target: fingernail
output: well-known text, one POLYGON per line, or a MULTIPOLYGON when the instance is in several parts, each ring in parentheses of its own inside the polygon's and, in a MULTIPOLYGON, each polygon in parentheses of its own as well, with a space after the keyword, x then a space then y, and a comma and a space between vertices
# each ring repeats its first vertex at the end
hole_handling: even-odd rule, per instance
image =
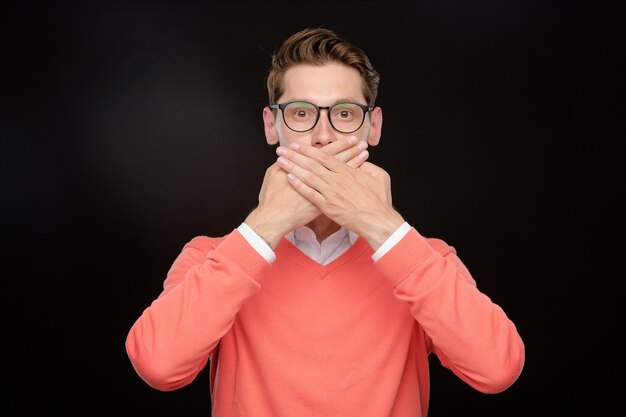
POLYGON ((277 162, 280 166, 285 167, 288 165, 288 160, 280 156, 277 160, 277 162))
POLYGON ((368 145, 366 141, 362 141, 358 143, 357 147, 362 150, 366 149, 368 145))
POLYGON ((300 146, 298 143, 291 143, 290 146, 290 148, 294 150, 298 150, 300 146))
POLYGON ((368 155, 368 151, 365 150, 363 151, 357 156, 361 159, 366 159, 368 155))
POLYGON ((277 146, 276 152, 278 155, 282 155, 281 156, 286 154, 287 150, 285 147, 281 146, 279 146, 278 148, 277 146))
POLYGON ((348 142, 349 144, 353 144, 356 143, 357 139, 355 136, 352 136, 348 138, 348 142))

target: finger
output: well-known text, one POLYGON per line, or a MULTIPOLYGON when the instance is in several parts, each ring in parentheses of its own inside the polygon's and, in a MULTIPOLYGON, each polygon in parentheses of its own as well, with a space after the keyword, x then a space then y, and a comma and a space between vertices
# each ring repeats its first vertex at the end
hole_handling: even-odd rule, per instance
POLYGON ((298 165, 314 173, 322 178, 327 179, 328 175, 324 173, 324 169, 334 172, 340 172, 348 167, 347 165, 333 156, 328 154, 317 147, 311 146, 304 144, 292 143, 287 150, 280 150, 281 146, 277 150, 277 154, 279 150, 290 160, 291 160, 298 165))
POLYGON ((358 138, 355 136, 349 136, 332 142, 320 148, 325 152, 330 155, 336 156, 343 151, 352 147, 358 142, 358 138))
POLYGON ((289 174, 295 175, 302 182, 321 193, 323 192, 328 182, 327 176, 332 175, 330 171, 322 167, 320 168, 324 177, 317 175, 313 172, 302 167, 282 156, 278 157, 277 162, 283 170, 289 174))
MULTIPOLYGON (((276 152, 279 156, 277 162, 286 172, 294 172, 294 165, 302 169, 297 171, 296 173, 301 179, 304 175, 302 170, 308 171, 312 175, 314 175, 326 182, 330 182, 331 171, 319 162, 318 163, 319 158, 334 158, 333 156, 329 155, 317 148, 314 148, 314 152, 311 152, 315 155, 312 159, 311 157, 300 153, 292 148, 294 144, 289 148, 280 145, 276 150, 276 152)), ((308 145, 302 145, 301 148, 304 148, 308 145)), ((313 179, 307 181, 311 183, 313 179)), ((338 164, 343 162, 337 161, 338 164)))
POLYGON ((308 200, 317 207, 320 208, 325 201, 323 195, 313 188, 309 186, 303 182, 293 174, 289 173, 287 176, 288 183, 301 195, 308 200))
POLYGON ((368 161, 362 163, 362 164, 359 168, 360 171, 372 176, 376 176, 383 175, 387 172, 382 169, 382 168, 368 161))
POLYGON ((363 151, 369 147, 366 141, 358 141, 355 145, 340 152, 333 156, 343 162, 347 162, 359 155, 363 151))
POLYGON ((345 163, 349 166, 353 168, 357 168, 357 169, 366 161, 369 156, 369 152, 366 150, 362 150, 360 153, 345 163))

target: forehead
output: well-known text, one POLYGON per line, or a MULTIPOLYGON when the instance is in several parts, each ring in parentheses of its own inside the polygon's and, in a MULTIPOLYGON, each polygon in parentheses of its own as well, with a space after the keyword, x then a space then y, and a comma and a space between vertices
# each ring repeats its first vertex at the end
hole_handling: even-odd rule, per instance
POLYGON ((346 65, 335 63, 320 65, 300 64, 287 69, 283 81, 283 94, 279 101, 302 100, 307 100, 319 105, 328 105, 340 100, 349 100, 363 103, 365 100, 362 89, 362 80, 357 70, 346 65))

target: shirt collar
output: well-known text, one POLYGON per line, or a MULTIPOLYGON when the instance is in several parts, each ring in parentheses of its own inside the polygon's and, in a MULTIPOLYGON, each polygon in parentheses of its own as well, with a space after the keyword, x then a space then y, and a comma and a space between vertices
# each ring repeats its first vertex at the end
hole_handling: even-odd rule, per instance
MULTIPOLYGON (((314 232, 309 227, 305 226, 301 226, 288 233, 285 238, 295 245, 296 239, 300 241, 304 241, 312 239, 316 239, 314 232)), ((341 227, 340 229, 325 239, 324 241, 325 243, 328 239, 339 240, 345 238, 347 232, 347 234, 351 245, 355 243, 358 238, 358 234, 352 231, 345 228, 346 227, 341 227)))

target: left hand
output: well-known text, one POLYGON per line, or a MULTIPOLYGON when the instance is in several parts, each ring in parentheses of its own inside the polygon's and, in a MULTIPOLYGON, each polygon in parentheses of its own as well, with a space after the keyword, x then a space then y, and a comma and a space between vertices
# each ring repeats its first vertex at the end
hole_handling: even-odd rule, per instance
POLYGON ((315 147, 303 144, 292 144, 291 148, 279 147, 277 151, 281 168, 288 172, 288 181, 296 191, 319 208, 321 212, 334 221, 365 238, 375 251, 405 220, 392 206, 390 176, 384 169, 366 161, 358 168, 354 168, 315 147))

